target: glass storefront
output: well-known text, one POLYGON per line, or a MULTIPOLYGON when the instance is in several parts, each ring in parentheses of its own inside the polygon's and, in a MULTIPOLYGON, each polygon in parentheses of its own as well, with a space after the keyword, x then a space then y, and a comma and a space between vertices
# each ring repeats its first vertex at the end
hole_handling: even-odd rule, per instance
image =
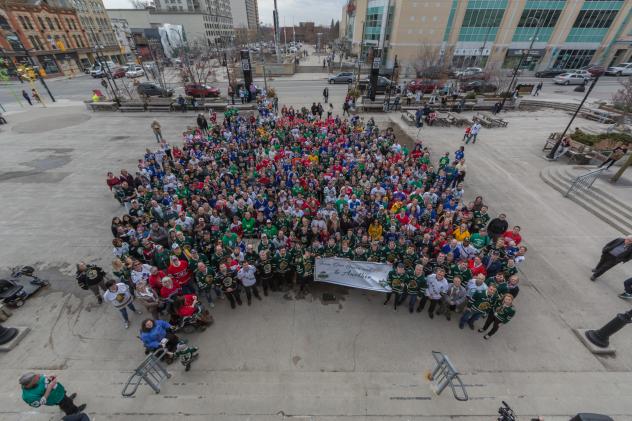
POLYGON ((40 64, 44 69, 47 74, 58 73, 62 72, 61 71, 55 59, 52 55, 41 55, 43 56, 38 56, 38 60, 40 64))
POLYGON ((577 69, 590 64, 596 50, 592 49, 588 50, 578 49, 561 49, 557 55, 555 61, 554 68, 569 69, 577 69))

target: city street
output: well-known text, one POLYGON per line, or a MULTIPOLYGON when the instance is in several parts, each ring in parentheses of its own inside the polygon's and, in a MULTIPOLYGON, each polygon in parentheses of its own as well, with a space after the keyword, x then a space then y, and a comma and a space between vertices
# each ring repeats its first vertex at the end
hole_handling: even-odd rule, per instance
MULTIPOLYGON (((114 309, 98 305, 89 293, 79 289, 73 277, 75 262, 84 260, 111 267, 110 219, 123 213, 105 184, 105 172, 133 169, 146 148, 156 145, 149 126, 153 119, 160 120, 166 138, 176 145, 185 126, 194 124, 194 113, 124 115, 119 113, 89 113, 80 105, 12 113, 9 126, 0 127, 0 195, 5 198, 0 213, 0 260, 6 265, 35 264, 53 284, 15 311, 6 325, 30 327, 31 331, 16 349, 0 358, 0 418, 4 420, 58 420, 56 408, 33 410, 21 403, 16 379, 26 369, 54 374, 88 406, 87 412, 97 420, 170 420, 183 417, 193 420, 278 420, 296 418, 315 420, 492 420, 502 399, 509 403, 523 419, 543 414, 546 420, 563 421, 578 412, 606 413, 618 420, 632 419, 632 407, 624 397, 631 393, 632 337, 627 327, 613 338, 617 357, 595 357, 579 342, 572 328, 597 328, 630 305, 617 297, 630 266, 620 265, 594 283, 588 279, 602 245, 621 234, 544 184, 537 174, 545 167, 567 165, 543 160, 540 152, 545 138, 564 124, 568 114, 550 110, 502 115, 510 122, 507 129, 483 129, 476 144, 467 147, 468 173, 465 183, 467 201, 482 194, 493 216, 505 211, 510 224, 519 224, 529 251, 521 273, 521 290, 516 318, 488 342, 470 329, 459 330, 456 323, 382 305, 383 295, 319 283, 305 299, 276 293, 233 312, 223 300, 211 311, 217 323, 204 332, 186 336, 200 348, 201 357, 187 374, 179 364, 169 367, 173 375, 158 396, 143 385, 132 400, 119 395, 132 370, 144 357, 137 328, 141 316, 132 316, 132 328, 124 330, 114 309), (433 394, 424 375, 433 365, 431 350, 446 352, 461 373, 471 400, 456 402, 448 389, 440 397, 433 394), (333 304, 322 300, 323 291, 336 295, 333 304)), ((320 100, 322 82, 276 81, 282 102, 297 105, 320 100)), ((419 133, 436 158, 445 151, 453 152, 461 144, 462 128, 428 127, 419 133)), ((399 113, 374 115, 381 127, 400 124, 399 113)), ((419 134, 415 128, 401 128, 410 137, 400 139, 407 144, 419 134)), ((598 129, 606 127, 583 119, 577 125, 598 129)), ((330 87, 339 99, 346 86, 330 87)), ((88 78, 73 82, 92 83, 88 78)))
MULTIPOLYGON (((326 82, 328 73, 320 73, 304 74, 298 73, 291 77, 282 77, 268 78, 268 86, 276 88, 282 98, 287 98, 288 103, 299 105, 311 105, 310 100, 322 99, 321 94, 326 82)), ((93 89, 104 90, 100 83, 101 79, 95 79, 87 75, 82 75, 72 79, 61 79, 51 80, 46 82, 56 99, 63 103, 69 101, 83 101, 89 99, 93 89)), ((518 83, 536 83, 541 79, 544 83, 541 98, 553 98, 580 103, 585 93, 574 91, 575 86, 567 86, 555 85, 551 78, 539 79, 527 76, 518 78, 518 83)), ((14 96, 18 97, 23 107, 28 106, 21 96, 21 90, 25 89, 30 93, 30 87, 28 83, 11 82, 10 84, 0 85, 0 102, 8 112, 22 109, 14 96)), ((588 101, 606 100, 611 100, 612 96, 621 86, 617 77, 603 76, 598 82, 588 101)), ((346 90, 346 85, 330 85, 330 98, 335 107, 339 107, 346 90)), ((169 67, 165 78, 169 87, 174 88, 176 96, 185 92, 173 70, 169 67)), ((228 85, 225 79, 225 71, 220 67, 217 71, 219 81, 208 84, 218 87, 225 97, 228 91, 228 85)), ((51 102, 42 86, 38 81, 35 85, 46 103, 51 102)), ((264 86, 264 78, 255 78, 255 82, 260 86, 264 86)), ((126 82, 124 78, 115 80, 120 84, 126 82)), ((148 81, 144 76, 140 81, 148 81)))

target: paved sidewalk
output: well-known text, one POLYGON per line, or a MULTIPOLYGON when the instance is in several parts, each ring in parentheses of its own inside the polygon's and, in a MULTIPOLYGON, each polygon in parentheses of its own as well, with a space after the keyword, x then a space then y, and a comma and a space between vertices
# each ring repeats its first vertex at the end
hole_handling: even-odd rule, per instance
MULTIPOLYGON (((191 342, 201 347, 201 357, 188 374, 179 366, 169 367, 174 374, 159 396, 143 387, 132 400, 120 398, 120 392, 133 367, 144 358, 137 329, 142 316, 132 316, 132 328, 124 330, 118 314, 78 288, 72 276, 74 263, 82 259, 110 267, 111 255, 109 221, 122 212, 104 183, 106 170, 132 169, 146 148, 156 145, 148 125, 158 117, 167 139, 177 144, 183 127, 194 122, 194 115, 150 114, 136 115, 88 113, 83 107, 61 107, 14 114, 0 136, 0 196, 6 198, 0 211, 0 261, 6 266, 34 263, 53 284, 31 299, 9 319, 8 326, 29 326, 32 330, 16 350, 0 357, 0 420, 58 420, 57 410, 34 411, 19 402, 17 378, 25 369, 56 373, 70 391, 77 391, 94 419, 132 420, 210 419, 215 420, 283 420, 291 417, 312 420, 492 420, 503 398, 525 419, 538 415, 557 421, 581 411, 610 413, 616 420, 632 419, 632 405, 625 397, 631 392, 632 336, 624 329, 611 339, 618 352, 615 358, 594 357, 578 340, 571 329, 599 327, 630 304, 616 297, 631 266, 617 266, 596 283, 587 279, 603 244, 620 234, 542 182, 538 171, 552 164, 540 157, 544 138, 567 120, 566 113, 551 110, 505 114, 509 128, 482 130, 477 144, 466 146, 467 176, 465 182, 468 199, 480 194, 491 206, 492 215, 505 211, 510 224, 521 224, 529 253, 522 270, 516 317, 488 342, 470 329, 459 330, 455 321, 383 307, 381 294, 316 285, 306 300, 276 294, 232 311, 224 300, 211 311, 217 323, 205 332, 189 336, 191 342), (472 399, 464 403, 454 401, 448 389, 439 397, 433 396, 423 375, 432 365, 431 350, 446 352, 462 374, 472 399), (339 299, 333 305, 321 303, 322 292, 332 290, 339 299)), ((461 146, 462 128, 423 128, 419 136, 432 148, 434 157, 461 146)), ((375 115, 377 121, 400 125, 399 113, 375 115)), ((417 129, 404 127, 412 138, 417 129)))

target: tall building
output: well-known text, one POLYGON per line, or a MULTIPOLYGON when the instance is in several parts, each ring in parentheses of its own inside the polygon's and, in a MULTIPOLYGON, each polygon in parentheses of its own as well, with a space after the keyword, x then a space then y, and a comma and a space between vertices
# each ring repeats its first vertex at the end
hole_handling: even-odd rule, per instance
POLYGON ((470 66, 512 68, 519 62, 524 51, 529 52, 522 64, 523 69, 535 70, 552 67, 572 69, 592 63, 598 63, 606 66, 632 59, 632 0, 436 0, 432 1, 414 0, 349 0, 342 9, 340 34, 348 53, 365 56, 371 51, 381 55, 385 65, 392 65, 396 55, 400 64, 408 64, 433 59, 457 67, 470 66))
POLYGON ((30 66, 36 66, 44 71, 46 76, 76 75, 80 73, 82 68, 90 66, 91 48, 80 22, 77 12, 66 3, 51 3, 40 1, 13 0, 3 2, 0 6, 0 55, 10 63, 9 70, 11 74, 15 74, 16 66, 22 64, 30 66))
POLYGON ((82 26, 89 41, 91 47, 98 47, 102 56, 117 63, 125 63, 126 61, 117 40, 115 33, 108 15, 107 14, 102 0, 61 0, 67 1, 73 6, 77 13, 82 26))
POLYGON ((135 45, 132 32, 126 19, 120 19, 110 18, 115 35, 122 54, 124 55, 127 62, 134 62, 136 57, 135 56, 135 45))
POLYGON ((230 4, 234 28, 242 28, 256 31, 259 24, 259 17, 257 0, 231 0, 230 4))
MULTIPOLYGON (((197 38, 205 38, 207 43, 217 45, 228 45, 233 42, 234 38, 233 19, 231 13, 231 4, 230 0, 155 0, 154 2, 156 15, 167 13, 175 15, 178 14, 189 14, 201 16, 204 28, 202 36, 197 38)), ((163 22, 165 23, 182 24, 179 22, 163 22)), ((185 31, 189 32, 186 26, 185 31)))

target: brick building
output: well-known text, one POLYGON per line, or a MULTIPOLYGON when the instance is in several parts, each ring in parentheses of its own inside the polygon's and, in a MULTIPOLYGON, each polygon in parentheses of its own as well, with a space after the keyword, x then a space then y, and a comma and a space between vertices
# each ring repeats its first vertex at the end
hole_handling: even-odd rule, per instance
POLYGON ((76 11, 69 7, 52 6, 42 1, 35 2, 14 0, 3 3, 0 9, 0 53, 3 57, 16 64, 26 64, 40 67, 45 70, 47 76, 76 75, 82 71, 82 60, 87 60, 92 54, 85 32, 80 24, 76 11))

